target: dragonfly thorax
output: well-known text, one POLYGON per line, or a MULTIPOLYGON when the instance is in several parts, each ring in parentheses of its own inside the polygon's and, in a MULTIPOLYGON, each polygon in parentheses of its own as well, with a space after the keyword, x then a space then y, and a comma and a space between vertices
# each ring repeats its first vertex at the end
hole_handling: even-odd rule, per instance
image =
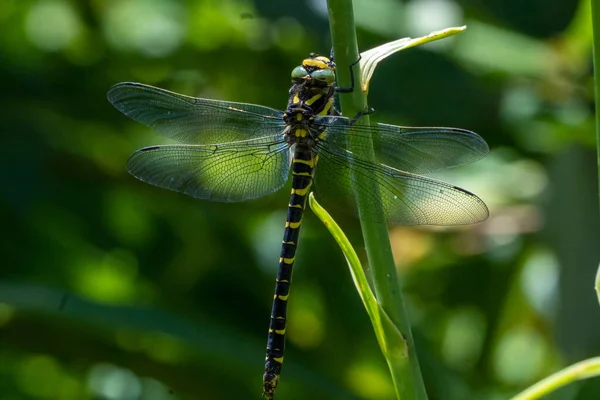
POLYGON ((284 113, 283 119, 286 125, 284 135, 290 143, 304 143, 311 145, 319 139, 325 129, 319 124, 315 124, 315 117, 329 114, 332 110, 334 89, 333 87, 315 91, 313 87, 305 86, 298 92, 291 94, 288 106, 284 113))
POLYGON ((314 145, 322 131, 314 124, 314 115, 310 110, 302 109, 303 108, 297 109, 293 107, 289 107, 284 114, 284 120, 286 124, 286 127, 283 132, 283 136, 290 145, 301 143, 310 146, 314 145))
POLYGON ((315 117, 333 114, 333 105, 335 90, 335 63, 326 57, 311 54, 303 63, 292 71, 292 86, 289 92, 288 105, 283 117, 286 127, 284 135, 290 144, 296 144, 300 143, 312 146, 317 141, 321 139, 324 131, 323 127, 315 123, 315 117))

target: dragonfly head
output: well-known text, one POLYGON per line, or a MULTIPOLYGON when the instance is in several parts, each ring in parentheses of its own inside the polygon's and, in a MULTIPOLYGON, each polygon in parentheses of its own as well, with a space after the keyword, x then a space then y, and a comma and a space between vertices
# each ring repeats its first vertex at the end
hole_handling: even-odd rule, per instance
POLYGON ((303 82, 313 84, 320 86, 333 86, 335 83, 335 63, 330 59, 324 56, 320 56, 312 53, 309 58, 303 60, 302 64, 294 69, 291 75, 294 83, 301 83, 303 82))

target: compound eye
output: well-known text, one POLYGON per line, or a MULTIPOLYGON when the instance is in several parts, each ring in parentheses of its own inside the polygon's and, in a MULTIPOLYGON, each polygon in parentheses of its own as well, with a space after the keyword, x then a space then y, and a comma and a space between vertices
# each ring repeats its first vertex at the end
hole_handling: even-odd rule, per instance
POLYGON ((292 79, 304 79, 309 74, 303 66, 298 66, 292 71, 291 75, 292 79))
POLYGON ((322 70, 317 70, 312 73, 311 76, 313 79, 325 82, 328 84, 333 84, 335 81, 335 74, 333 70, 329 69, 320 69, 322 70))

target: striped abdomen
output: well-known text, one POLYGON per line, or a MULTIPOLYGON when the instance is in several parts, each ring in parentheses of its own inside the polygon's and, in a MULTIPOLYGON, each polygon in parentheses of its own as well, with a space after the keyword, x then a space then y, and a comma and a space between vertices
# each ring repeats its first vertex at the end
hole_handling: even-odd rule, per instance
POLYGON ((269 328, 266 355, 265 373, 263 379, 263 394, 268 399, 272 399, 277 386, 284 356, 287 305, 292 275, 292 271, 303 213, 313 177, 313 173, 317 158, 306 146, 297 146, 292 165, 292 187, 281 253, 269 328))

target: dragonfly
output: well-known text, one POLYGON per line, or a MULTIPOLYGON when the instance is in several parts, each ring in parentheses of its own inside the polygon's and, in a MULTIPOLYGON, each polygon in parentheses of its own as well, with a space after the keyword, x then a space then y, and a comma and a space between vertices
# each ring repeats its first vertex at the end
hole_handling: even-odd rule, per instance
POLYGON ((287 311, 292 273, 302 220, 309 192, 313 189, 317 199, 328 209, 356 215, 362 220, 403 225, 463 225, 484 221, 489 213, 485 203, 473 193, 453 185, 423 176, 428 173, 476 161, 489 153, 488 145, 479 135, 465 129, 434 127, 404 127, 381 123, 366 125, 354 123, 358 119, 341 116, 334 105, 336 95, 351 92, 354 88, 354 78, 350 87, 336 87, 336 67, 333 58, 312 54, 291 72, 292 85, 288 92, 288 103, 284 111, 260 105, 191 97, 139 83, 118 83, 108 91, 108 100, 122 113, 178 143, 145 147, 134 152, 127 162, 127 171, 142 181, 200 199, 221 202, 239 202, 266 196, 281 189, 291 176, 292 182, 269 326, 262 394, 269 400, 273 399, 280 377, 284 354, 287 311), (356 196, 361 196, 360 213, 356 204, 356 196))

